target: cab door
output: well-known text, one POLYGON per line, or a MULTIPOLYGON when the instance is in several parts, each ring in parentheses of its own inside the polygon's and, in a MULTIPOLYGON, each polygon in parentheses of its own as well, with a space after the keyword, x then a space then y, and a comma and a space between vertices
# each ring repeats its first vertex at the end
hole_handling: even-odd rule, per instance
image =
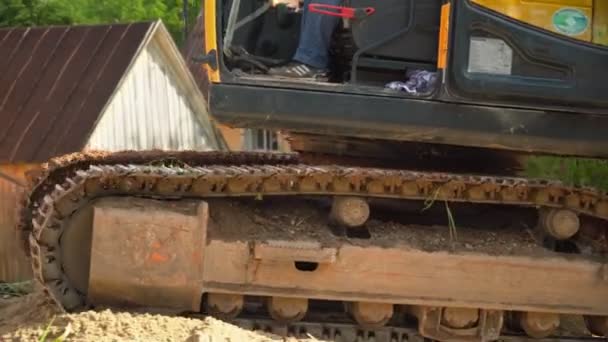
POLYGON ((445 87, 447 95, 451 100, 497 103, 512 106, 538 106, 577 111, 588 110, 607 114, 608 102, 608 48, 594 41, 594 21, 606 20, 607 14, 594 9, 594 0, 453 0, 450 3, 449 44, 445 74, 445 87))

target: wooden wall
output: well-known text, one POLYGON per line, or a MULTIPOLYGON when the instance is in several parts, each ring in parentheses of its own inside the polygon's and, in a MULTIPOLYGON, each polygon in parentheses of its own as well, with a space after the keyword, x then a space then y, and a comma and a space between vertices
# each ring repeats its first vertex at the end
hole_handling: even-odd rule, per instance
POLYGON ((0 282, 17 282, 31 279, 32 275, 30 265, 22 248, 22 244, 17 235, 15 228, 17 217, 17 207, 19 202, 23 195, 24 188, 16 183, 25 184, 24 172, 33 168, 34 166, 25 164, 17 165, 4 165, 0 164, 0 282))
MULTIPOLYGON (((218 124, 218 127, 225 141, 228 146, 229 150, 234 151, 241 151, 245 149, 245 129, 233 128, 229 127, 225 125, 218 124)), ((289 143, 284 135, 277 133, 277 138, 280 152, 291 152, 290 148, 289 143)))
POLYGON ((234 151, 241 151, 243 148, 244 134, 243 129, 233 128, 224 125, 218 124, 218 127, 223 136, 225 141, 228 146, 229 150, 234 151))

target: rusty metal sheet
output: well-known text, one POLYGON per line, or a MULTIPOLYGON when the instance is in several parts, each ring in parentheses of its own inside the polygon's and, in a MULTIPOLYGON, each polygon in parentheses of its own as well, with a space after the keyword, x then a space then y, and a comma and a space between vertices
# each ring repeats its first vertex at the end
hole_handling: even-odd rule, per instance
POLYGON ((208 204, 202 201, 187 201, 171 202, 132 198, 110 198, 99 202, 94 207, 93 229, 88 296, 89 303, 118 306, 161 308, 178 312, 185 311, 199 311, 202 297, 203 257, 208 216, 208 204))
POLYGON ((0 30, 0 48, 2 48, 2 45, 4 40, 8 34, 12 31, 10 30, 0 30))
MULTIPOLYGON (((14 129, 4 138, 4 143, 11 143, 15 146, 11 151, 9 158, 14 159, 21 155, 36 156, 36 154, 47 155, 52 155, 51 149, 54 144, 48 139, 48 133, 59 121, 63 121, 71 113, 66 112, 66 106, 79 100, 83 101, 84 97, 74 94, 81 85, 82 79, 88 73, 93 74, 92 70, 98 69, 94 62, 95 55, 106 40, 107 27, 93 27, 84 32, 66 29, 63 33, 61 41, 57 44, 56 51, 68 50, 72 51, 63 64, 51 63, 45 69, 44 75, 40 77, 38 85, 33 91, 31 99, 22 110, 26 113, 44 108, 44 115, 47 120, 36 120, 31 122, 29 117, 25 116, 14 122, 14 129), (32 141, 28 144, 23 144, 30 132, 38 132, 40 139, 32 141), (57 101, 57 99, 67 99, 64 101, 57 101)), ((71 131, 78 136, 79 132, 71 131)), ((82 119, 88 116, 81 115, 82 119)))
POLYGON ((320 243, 309 241, 301 241, 271 240, 269 241, 255 241, 253 250, 255 258, 267 261, 271 260, 278 261, 297 261, 317 263, 332 263, 336 261, 337 255, 337 249, 322 247, 320 243))
POLYGON ((80 151, 84 146, 102 110, 155 23, 142 23, 90 26, 69 26, 26 28, 10 28, 0 29, 0 119, 3 123, 0 127, 0 162, 42 162, 58 154, 80 151))
MULTIPOLYGON (((25 33, 23 30, 18 29, 0 29, 0 31, 9 30, 9 31, 3 40, 2 48, 0 52, 2 54, 2 58, 0 58, 0 76, 1 74, 0 80, 3 80, 6 76, 8 72, 10 66, 17 51, 12 47, 20 45, 20 44, 25 33)), ((4 103, 5 99, 3 98, 1 103, 4 103)), ((0 93, 1 95, 6 93, 0 93)))

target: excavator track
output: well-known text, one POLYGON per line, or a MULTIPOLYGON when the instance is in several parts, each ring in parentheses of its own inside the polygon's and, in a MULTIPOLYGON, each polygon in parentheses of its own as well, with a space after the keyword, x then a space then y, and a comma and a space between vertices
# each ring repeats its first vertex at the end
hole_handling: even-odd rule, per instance
MULTIPOLYGON (((419 334, 415 327, 394 327, 388 326, 377 329, 373 331, 365 330, 355 325, 342 322, 340 323, 313 320, 304 322, 297 322, 285 325, 272 320, 260 318, 244 318, 230 322, 244 329, 256 331, 261 331, 278 335, 306 339, 312 337, 319 340, 325 341, 348 342, 424 342, 429 340, 419 334)), ((588 336, 586 337, 579 337, 563 336, 538 339, 516 334, 504 334, 496 341, 505 342, 594 342, 604 341, 604 338, 588 336)))
MULTIPOLYGON (((62 268, 60 239, 66 220, 86 204, 103 197, 122 196, 161 199, 199 199, 280 196, 348 196, 385 199, 476 203, 548 209, 566 209, 580 216, 594 220, 601 230, 593 251, 594 256, 605 260, 600 254, 606 250, 605 229, 608 218, 608 196, 594 189, 568 187, 559 182, 509 177, 479 176, 370 168, 311 165, 299 164, 297 156, 289 154, 242 153, 175 153, 151 152, 146 154, 126 152, 110 154, 80 154, 59 158, 50 162, 33 187, 21 211, 20 229, 28 239, 35 278, 44 286, 45 292, 56 304, 68 311, 78 309, 86 303, 83 295, 71 283, 62 268)), ((608 278, 608 269, 599 276, 608 278)), ((394 334, 388 334, 390 342, 394 334)))
MULTIPOLYGON (((403 326, 389 325, 373 330, 368 330, 351 323, 346 319, 340 318, 326 312, 311 312, 305 321, 286 323, 278 322, 263 316, 254 314, 244 315, 236 319, 228 320, 232 324, 247 330, 265 332, 287 337, 325 341, 346 342, 427 342, 431 340, 420 335, 414 325, 407 325, 403 326)), ((504 334, 496 341, 503 342, 593 342, 605 341, 605 338, 590 336, 580 336, 564 335, 538 339, 529 337, 512 331, 504 334)), ((187 316, 194 318, 203 318, 204 316, 197 314, 187 316)))
POLYGON ((177 152, 157 151, 145 151, 101 152, 93 151, 86 153, 74 153, 55 158, 42 165, 41 169, 34 174, 30 176, 30 189, 20 204, 17 214, 19 218, 17 229, 22 235, 26 252, 29 253, 29 235, 32 229, 32 219, 35 211, 40 204, 43 198, 55 188, 56 184, 61 184, 68 179, 75 176, 78 170, 86 170, 92 165, 100 164, 107 165, 125 165, 129 164, 150 165, 169 165, 176 163, 180 165, 240 165, 265 164, 269 165, 292 164, 298 161, 297 155, 288 153, 224 152, 207 152, 181 151, 177 152))

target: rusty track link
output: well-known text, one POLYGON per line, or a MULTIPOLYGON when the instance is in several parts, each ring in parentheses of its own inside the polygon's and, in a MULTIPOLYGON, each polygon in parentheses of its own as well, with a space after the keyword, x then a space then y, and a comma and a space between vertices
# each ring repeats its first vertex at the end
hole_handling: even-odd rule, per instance
POLYGON ((135 164, 140 165, 161 164, 165 165, 170 163, 186 165, 241 165, 264 164, 274 165, 295 163, 299 160, 297 154, 283 153, 231 152, 209 152, 187 151, 172 152, 162 151, 127 151, 111 153, 107 152, 93 152, 84 153, 75 153, 54 158, 42 165, 42 169, 30 180, 29 188, 17 209, 18 223, 17 230, 21 232, 26 252, 29 252, 29 243, 28 238, 32 228, 31 222, 33 217, 33 213, 45 195, 54 189, 56 184, 61 184, 67 179, 75 176, 78 170, 87 170, 91 165, 100 164, 106 165, 135 164))
POLYGON ((159 198, 193 198, 286 195, 349 195, 384 198, 452 201, 542 207, 565 207, 582 214, 608 220, 608 198, 605 194, 592 189, 569 188, 558 182, 534 181, 521 178, 474 176, 366 168, 291 164, 298 160, 292 155, 211 153, 169 154, 158 152, 136 158, 137 164, 133 164, 130 154, 111 154, 92 158, 86 155, 60 159, 49 164, 48 170, 32 189, 26 206, 21 213, 21 229, 29 235, 29 247, 35 278, 43 284, 49 297, 61 307, 70 310, 83 305, 83 299, 62 271, 59 240, 66 220, 83 205, 94 199, 106 196, 126 195, 159 198))

